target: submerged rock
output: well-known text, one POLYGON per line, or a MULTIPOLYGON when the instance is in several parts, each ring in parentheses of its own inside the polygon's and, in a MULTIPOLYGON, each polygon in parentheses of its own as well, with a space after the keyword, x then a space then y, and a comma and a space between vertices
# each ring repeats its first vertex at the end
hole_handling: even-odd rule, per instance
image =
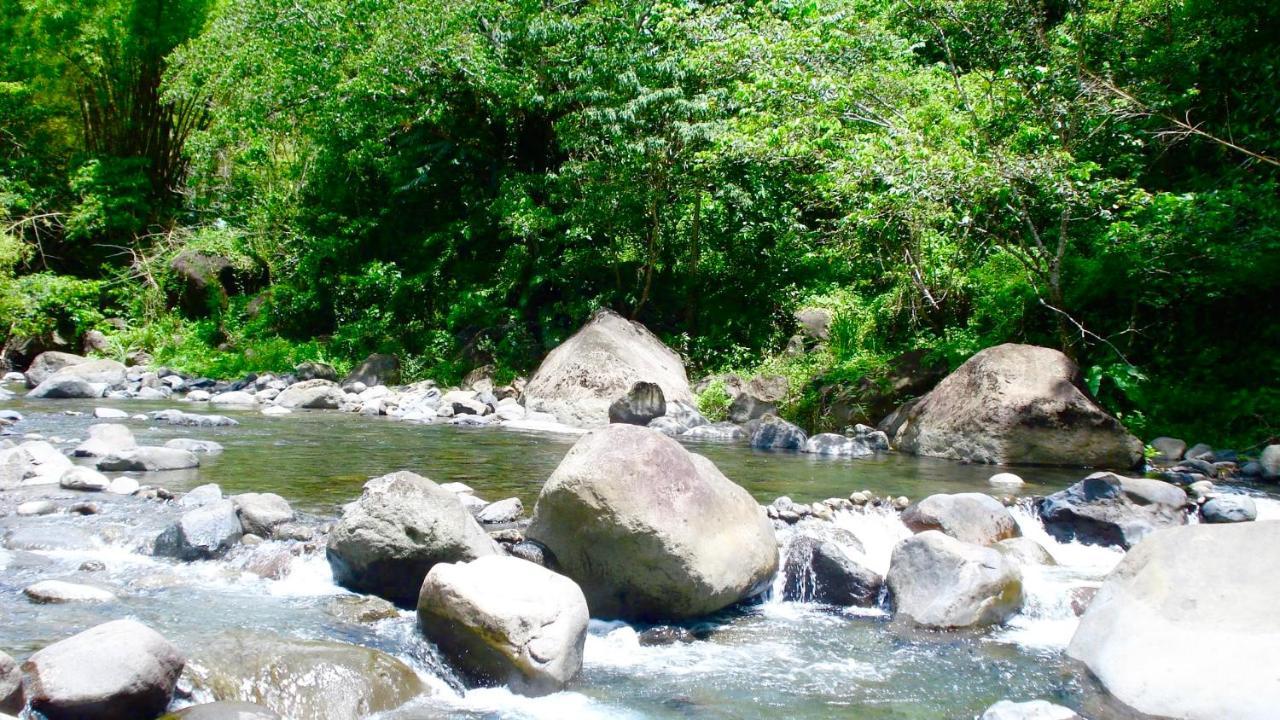
POLYGON ((1078 367, 1059 351, 1026 345, 1006 344, 989 348, 974 355, 910 408, 898 422, 892 443, 902 452, 974 462, 1005 464, 1031 464, 1131 468, 1142 462, 1142 443, 1095 403, 1084 390, 1078 367))
POLYGON ((486 556, 464 564, 438 564, 432 568, 422 586, 417 609, 421 630, 472 680, 483 685, 504 684, 523 694, 541 695, 562 690, 581 669, 589 615, 586 601, 580 588, 568 578, 516 557, 486 556))
POLYGON ((462 504, 457 495, 412 472, 398 472, 370 480, 365 486, 361 498, 347 509, 329 536, 327 555, 336 582, 353 590, 375 594, 404 606, 411 606, 415 603, 424 578, 431 567, 440 562, 463 562, 499 552, 498 548, 462 504))
POLYGON ((1134 547, 1108 577, 1083 616, 1067 652, 1085 664, 1115 698, 1144 714, 1193 720, 1261 720, 1274 718, 1280 699, 1276 670, 1280 665, 1280 616, 1275 611, 1275 584, 1280 575, 1280 557, 1273 549, 1280 545, 1280 522, 1255 522, 1230 525, 1194 525, 1156 531, 1134 547))
POLYGON ((902 541, 894 549, 886 581, 892 594, 896 615, 917 625, 941 629, 979 626, 1003 623, 1021 609, 1023 600, 1021 577, 1017 567, 996 550, 960 541, 935 530, 929 530, 902 541))
POLYGON ((185 664, 182 654, 154 630, 133 620, 116 620, 95 627, 53 644, 33 654, 21 667, 26 675, 25 691, 32 708, 50 720, 145 720, 159 716, 169 704, 178 678, 185 664))
POLYGON ((1021 532, 1013 516, 1007 508, 993 497, 980 493, 934 494, 910 506, 902 512, 901 520, 908 528, 917 533, 929 530, 937 530, 964 542, 988 546, 1005 539, 1020 536, 1021 532))
POLYGON ((979 720, 1083 720, 1075 712, 1068 708, 1041 700, 1037 700, 1026 702, 1015 702, 1008 700, 1002 700, 986 710, 979 720))
POLYGON ((87 585, 56 580, 45 580, 24 588, 23 592, 30 600, 37 603, 54 604, 89 602, 107 602, 114 601, 117 597, 112 593, 103 589, 87 585))
POLYGON ((783 595, 786 600, 804 602, 815 602, 841 606, 874 607, 877 603, 884 580, 876 573, 860 565, 851 558, 834 542, 806 536, 799 536, 792 541, 787 551, 784 569, 785 577, 783 595))
POLYGON ((561 423, 581 427, 596 427, 607 424, 610 404, 628 391, 636 382, 647 381, 661 387, 666 402, 678 401, 691 403, 693 399, 681 358, 640 324, 626 320, 611 310, 598 310, 576 334, 549 353, 524 389, 525 406, 528 410, 553 413, 561 423))
POLYGON ((88 426, 88 438, 74 449, 73 454, 78 457, 103 457, 114 454, 132 451, 137 449, 138 445, 130 428, 121 424, 96 424, 88 426))
POLYGON ((229 701, 208 703, 186 707, 170 715, 165 716, 164 720, 280 720, 281 716, 267 708, 254 703, 229 701))
POLYGON ((1148 534, 1158 529, 1185 524, 1187 497, 1183 490, 1166 482, 1142 478, 1126 478, 1110 473, 1095 473, 1084 480, 1037 503, 1037 509, 1047 531, 1061 542, 1078 541, 1085 544, 1118 546, 1128 549, 1148 534))
POLYGON ((360 720, 398 707, 428 690, 413 669, 394 657, 375 649, 333 642, 303 640, 260 632, 249 633, 232 631, 199 645, 190 667, 190 676, 195 687, 209 693, 215 700, 250 702, 266 707, 290 720, 360 720))
POLYGON ((647 428, 615 424, 583 436, 573 447, 543 487, 525 536, 543 544, 554 554, 559 570, 580 584, 594 616, 652 621, 697 617, 756 595, 767 587, 778 565, 776 542, 770 523, 748 492, 725 477, 707 458, 690 453, 675 441, 647 428))
POLYGON ((209 415, 184 412, 174 409, 153 412, 151 416, 156 421, 178 426, 203 427, 234 426, 239 424, 237 420, 219 415, 209 415))
POLYGON ((214 441, 183 438, 175 438, 165 442, 163 447, 173 449, 181 450, 194 453, 217 454, 223 452, 224 448, 221 444, 214 441))

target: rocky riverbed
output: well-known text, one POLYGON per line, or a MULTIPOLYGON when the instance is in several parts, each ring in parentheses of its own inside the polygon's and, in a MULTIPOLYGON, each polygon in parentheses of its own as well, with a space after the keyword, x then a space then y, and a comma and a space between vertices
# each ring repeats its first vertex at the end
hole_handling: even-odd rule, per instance
MULTIPOLYGON (((761 600, 678 624, 593 619, 586 629, 581 671, 564 690, 532 699, 504 689, 467 688, 467 676, 420 633, 414 612, 338 586, 324 550, 340 504, 357 498, 365 478, 407 467, 442 483, 463 482, 486 500, 519 497, 528 518, 542 482, 553 473, 573 441, 561 435, 396 423, 328 411, 272 419, 242 408, 226 411, 239 425, 192 427, 131 418, 156 409, 146 403, 30 400, 17 405, 24 419, 9 428, 17 441, 29 432, 42 436, 64 455, 85 442, 95 406, 122 407, 131 417, 123 421, 140 446, 162 446, 179 437, 222 444, 222 453, 201 453, 199 468, 164 472, 106 472, 167 491, 126 495, 41 484, 0 493, 4 539, 3 649, 19 661, 78 631, 130 617, 154 629, 183 654, 187 665, 176 685, 174 707, 221 699, 260 702, 289 717, 456 717, 677 716, 696 710, 751 715, 766 711, 822 718, 848 710, 906 717, 975 717, 999 699, 1047 699, 1104 718, 1111 701, 1065 652, 1089 595, 1124 554, 1120 549, 1060 541, 1049 534, 1029 496, 1007 508, 1023 539, 1031 538, 1055 563, 1022 565, 1023 603, 1001 625, 970 631, 926 631, 896 621, 886 590, 861 606, 805 593, 824 564, 787 562, 813 540, 836 549, 837 559, 885 578, 896 546, 912 534, 895 499, 946 490, 1050 494, 1080 477, 1080 472, 1025 469, 1024 486, 991 486, 991 469, 892 455, 873 460, 830 460, 701 444, 732 479, 753 490, 763 515, 772 515, 781 569, 761 600), (246 543, 244 515, 238 540, 217 557, 189 560, 155 554, 156 542, 200 502, 238 504, 236 496, 255 491, 280 494, 296 515, 246 543), (110 595, 93 599, 41 600, 23 592, 53 580, 110 595), (318 672, 336 680, 332 698, 299 690, 318 672), (51 503, 52 514, 19 515, 18 507, 51 503), (298 687, 281 691, 279 676, 298 687), (514 486, 505 475, 528 474, 514 486), (223 482, 216 495, 204 484, 223 482), (793 499, 775 502, 780 490, 793 499)), ((519 526, 482 526, 498 540, 512 540, 519 526)), ((1264 522, 1274 506, 1267 497, 1256 497, 1264 522)))
POLYGON ((1059 353, 1025 346, 992 347, 880 424, 811 437, 744 391, 733 403, 733 423, 711 424, 695 409, 680 360, 644 329, 606 311, 553 353, 528 383, 498 387, 479 374, 459 388, 396 384, 394 358, 375 355, 341 381, 330 367, 307 362, 288 375, 255 374, 231 383, 55 353, 42 355, 6 389, 0 467, 0 712, 57 718, 251 717, 354 718, 758 715, 1008 719, 1093 717, 1264 718, 1275 698, 1273 624, 1249 578, 1274 576, 1274 559, 1245 549, 1273 545, 1280 508, 1265 482, 1277 475, 1275 446, 1254 459, 1160 437, 1146 478, 1136 467, 1143 447, 1074 384, 1075 367, 1059 353), (1177 679, 1199 670, 1196 655, 1168 639, 1180 626, 1251 661, 1248 668, 1189 692, 1177 679), (1060 466, 994 468, 973 463, 1014 460, 1060 466), (1072 462, 1111 465, 1115 472, 1070 470, 1072 462), (1246 702, 1227 690, 1229 680, 1251 688, 1246 702))

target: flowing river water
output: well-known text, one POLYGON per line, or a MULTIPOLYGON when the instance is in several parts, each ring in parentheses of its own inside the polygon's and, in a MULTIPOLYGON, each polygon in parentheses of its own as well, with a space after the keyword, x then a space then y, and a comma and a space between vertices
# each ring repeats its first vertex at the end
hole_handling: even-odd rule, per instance
MULTIPOLYGON (((51 492, 43 489, 0 494, 0 648, 17 658, 100 622, 130 615, 152 626, 191 656, 212 639, 233 631, 360 644, 389 652, 412 666, 428 689, 411 703, 380 715, 387 720, 438 718, 845 718, 915 720, 973 718, 998 699, 1047 699, 1101 718, 1125 716, 1063 652, 1077 622, 1073 602, 1080 588, 1094 588, 1123 555, 1117 550, 1058 543, 1049 538, 1025 501, 1013 510, 1024 534, 1041 542, 1059 563, 1025 572, 1026 609, 1005 627, 974 633, 927 633, 907 629, 879 611, 847 610, 781 600, 779 591, 761 603, 690 625, 698 641, 657 646, 641 645, 637 626, 592 620, 581 675, 570 690, 534 700, 499 689, 465 690, 417 631, 411 611, 370 624, 352 623, 331 613, 332 603, 347 592, 334 584, 321 548, 308 551, 275 542, 239 549, 224 560, 184 563, 148 556, 144 548, 177 514, 148 500, 102 496, 100 514, 84 517, 64 513, 36 518, 13 516, 20 501, 51 492), (65 579, 110 587, 119 600, 99 604, 36 605, 27 601, 21 589, 43 579, 65 579), (89 573, 80 568, 87 561, 101 562, 106 569, 89 573), (250 568, 264 563, 277 565, 266 577, 250 568)), ((299 412, 281 418, 218 409, 242 422, 234 427, 188 428, 124 419, 143 445, 178 437, 217 440, 226 451, 204 458, 198 471, 137 478, 178 491, 214 481, 227 493, 276 492, 316 520, 336 517, 342 504, 355 500, 367 478, 406 468, 440 482, 464 482, 489 501, 517 495, 531 511, 541 485, 575 440, 571 434, 415 424, 329 412, 299 412)), ((765 504, 784 494, 797 501, 815 501, 860 490, 915 499, 939 492, 999 492, 986 482, 994 469, 890 454, 862 460, 832 460, 800 455, 754 452, 740 446, 692 445, 765 504)), ((88 401, 18 401, 5 404, 26 416, 12 431, 69 441, 84 438, 94 404, 88 401)), ((909 533, 892 510, 869 508, 837 513, 834 524, 857 537, 865 564, 883 574, 893 545, 909 533)), ((1024 495, 1051 493, 1083 477, 1080 470, 1021 468, 1024 495)), ((118 403, 131 414, 189 404, 118 403)), ((1280 519, 1280 501, 1260 497, 1260 517, 1280 519)), ((779 531, 784 547, 793 530, 779 531)))

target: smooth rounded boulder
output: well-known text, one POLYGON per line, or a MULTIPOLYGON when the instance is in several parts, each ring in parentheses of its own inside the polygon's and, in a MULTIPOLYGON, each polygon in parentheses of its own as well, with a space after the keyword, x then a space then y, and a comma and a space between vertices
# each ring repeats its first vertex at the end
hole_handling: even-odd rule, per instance
POLYGON ((999 551, 958 540, 935 530, 929 530, 902 541, 894 548, 886 581, 891 591, 896 616, 921 626, 942 629, 982 626, 1003 623, 1022 609, 1023 595, 1020 570, 999 551))
POLYGON ((500 549, 466 509, 456 494, 413 472, 402 471, 370 480, 365 486, 361 498, 347 509, 328 537, 327 556, 336 581, 348 589, 374 594, 406 607, 412 607, 417 600, 422 583, 431 567, 440 562, 463 562, 498 553, 500 549))
POLYGON ((159 716, 167 707, 185 663, 182 654, 158 633, 137 621, 125 619, 105 623, 53 644, 33 654, 22 666, 25 692, 32 709, 52 720, 145 720, 159 716))
POLYGON ((243 632, 231 631, 195 646, 189 672, 193 686, 216 700, 256 703, 290 720, 359 720, 395 709, 427 691, 417 673, 399 659, 373 648, 336 642, 307 640, 261 632, 243 632))
POLYGON ((287 409, 337 409, 342 403, 345 396, 344 392, 335 382, 325 379, 311 379, 293 384, 279 394, 275 399, 276 404, 287 409))
POLYGON ((1120 422, 1097 405, 1084 388, 1078 367, 1060 351, 1028 345, 1006 344, 984 349, 970 358, 894 421, 893 446, 902 452, 978 463, 1083 466, 1128 469, 1142 462, 1143 443, 1127 432, 1120 422))
POLYGON ((937 530, 964 542, 987 546, 1002 540, 1020 536, 1021 532, 1013 516, 1005 506, 993 497, 980 493, 934 494, 908 507, 901 515, 901 520, 908 528, 917 533, 929 530, 937 530))
POLYGON ((128 452, 137 449, 138 445, 130 428, 122 424, 112 423, 91 424, 87 431, 88 438, 74 449, 73 454, 78 457, 103 457, 116 453, 128 452))
POLYGON ((551 413, 562 423, 580 427, 599 427, 609 423, 609 406, 618 398, 626 394, 635 383, 643 381, 659 385, 668 404, 674 401, 693 403, 693 398, 682 359, 641 324, 627 320, 611 310, 598 310, 578 332, 549 353, 525 387, 524 399, 527 410, 551 413))
POLYGON ((385 386, 397 384, 400 380, 401 368, 400 362, 396 355, 374 353, 370 355, 348 374, 341 383, 344 388, 360 383, 369 388, 381 385, 385 386))
POLYGON ((200 464, 197 456, 190 451, 167 447, 142 446, 132 450, 115 452, 100 459, 95 465, 99 470, 116 471, 161 472, 196 468, 200 464))
POLYGON ((1068 655, 1084 663, 1114 697, 1136 710, 1149 715, 1194 720, 1270 720, 1280 706, 1280 615, 1274 610, 1280 569, 1280 522, 1263 521, 1228 525, 1193 525, 1156 531, 1132 549, 1106 579, 1088 607, 1069 646, 1068 655))
POLYGON ((253 703, 230 701, 223 701, 189 706, 167 716, 162 720, 280 720, 280 716, 266 707, 253 703))
POLYGON ((778 553, 773 529, 763 511, 746 490, 729 480, 706 458, 689 452, 679 443, 655 431, 637 426, 617 424, 586 434, 572 448, 542 488, 526 536, 550 549, 559 570, 580 584, 593 616, 645 621, 669 621, 702 616, 754 596, 767 588, 778 567, 778 553))
POLYGON ((1081 720, 1080 716, 1068 708, 1041 700, 1036 700, 1024 702, 1016 702, 1008 700, 1002 700, 988 708, 978 720, 1081 720))
POLYGON ((540 695, 561 691, 581 669, 589 616, 586 600, 577 584, 568 578, 530 562, 514 557, 493 555, 458 564, 443 563, 433 566, 423 583, 417 606, 420 628, 471 680, 482 685, 505 685, 522 694, 540 695))
POLYGON ((1083 544, 1117 546, 1128 549, 1154 530, 1186 524, 1187 518, 1184 509, 1188 502, 1185 491, 1169 483, 1151 479, 1122 477, 1113 473, 1096 473, 1060 492, 1048 496, 1037 502, 1037 511, 1047 531, 1061 542, 1079 541, 1083 544))
POLYGON ((57 351, 47 351, 36 356, 27 369, 24 376, 28 389, 34 388, 56 373, 70 366, 87 362, 88 358, 75 354, 57 351))

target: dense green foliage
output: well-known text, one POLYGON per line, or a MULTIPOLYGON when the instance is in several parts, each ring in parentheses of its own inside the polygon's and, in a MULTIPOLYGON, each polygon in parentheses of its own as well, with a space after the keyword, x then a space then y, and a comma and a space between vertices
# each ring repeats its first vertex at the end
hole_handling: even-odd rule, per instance
POLYGON ((124 354, 139 349, 201 371, 227 373, 321 357, 343 364, 374 350, 401 353, 414 373, 455 377, 482 363, 525 372, 597 307, 607 305, 647 323, 704 372, 733 368, 780 372, 792 379, 791 413, 813 413, 815 387, 873 376, 900 351, 924 347, 952 366, 991 343, 1022 341, 1060 347, 1078 359, 1098 397, 1139 433, 1173 432, 1253 444, 1271 435, 1280 404, 1280 324, 1272 322, 1280 265, 1279 6, 1235 1, 779 0, 772 2, 524 2, 520 0, 103 0, 0 0, 0 319, 16 335, 104 329, 124 354), (200 312, 176 311, 174 257, 197 250, 226 259, 242 281, 200 312), (794 309, 826 307, 836 312, 830 343, 805 356, 784 355, 794 309))

